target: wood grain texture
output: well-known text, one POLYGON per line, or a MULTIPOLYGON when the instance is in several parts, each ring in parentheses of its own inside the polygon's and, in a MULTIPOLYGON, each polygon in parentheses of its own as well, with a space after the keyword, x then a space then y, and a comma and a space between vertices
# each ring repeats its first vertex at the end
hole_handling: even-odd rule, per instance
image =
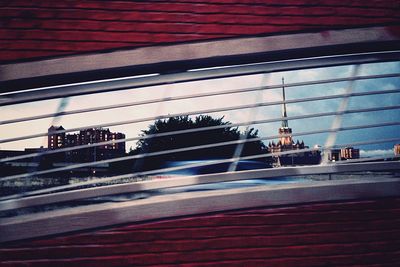
POLYGON ((183 266, 395 266, 400 263, 400 226, 399 222, 400 198, 384 198, 363 200, 315 203, 291 206, 265 207, 169 219, 143 223, 135 223, 112 228, 43 239, 29 240, 4 244, 0 248, 0 266, 174 266, 178 265, 183 266))
POLYGON ((330 0, 314 1, 303 0, 299 1, 274 1, 270 0, 250 1, 215 1, 211 0, 193 1, 176 0, 172 1, 105 1, 33 1, 20 0, 16 1, 1 1, 0 6, 0 37, 3 53, 0 53, 0 61, 7 62, 18 60, 79 54, 97 51, 107 51, 157 45, 248 36, 306 32, 318 32, 327 30, 379 26, 399 25, 400 19, 399 13, 400 7, 398 1, 387 0, 383 1, 334 1, 330 0), (94 46, 86 45, 91 42, 97 42, 94 46), (40 45, 34 44, 41 41, 40 45))

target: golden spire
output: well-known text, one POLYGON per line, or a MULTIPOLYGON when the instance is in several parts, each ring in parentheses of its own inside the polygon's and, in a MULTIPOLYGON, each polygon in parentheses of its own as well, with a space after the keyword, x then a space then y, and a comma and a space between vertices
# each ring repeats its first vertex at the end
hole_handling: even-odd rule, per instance
POLYGON ((282 114, 283 119, 282 122, 282 128, 288 128, 288 120, 285 118, 287 118, 286 103, 285 94, 284 77, 282 77, 282 93, 283 97, 282 114))

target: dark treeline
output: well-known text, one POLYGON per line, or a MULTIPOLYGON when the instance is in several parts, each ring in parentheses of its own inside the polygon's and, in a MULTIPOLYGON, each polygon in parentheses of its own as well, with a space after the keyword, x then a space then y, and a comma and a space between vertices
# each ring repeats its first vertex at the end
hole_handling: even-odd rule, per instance
MULTIPOLYGON (((200 129, 206 127, 225 125, 226 127, 210 130, 193 131, 194 132, 141 139, 137 142, 136 148, 130 151, 128 155, 137 155, 196 146, 233 141, 241 139, 250 139, 258 137, 258 131, 253 128, 247 131, 247 134, 243 133, 236 127, 230 127, 231 123, 228 121, 223 121, 224 117, 219 118, 215 118, 205 115, 200 115, 192 119, 188 116, 171 117, 167 119, 159 120, 148 126, 148 129, 142 131, 141 136, 147 136, 190 129, 200 129)), ((199 160, 222 159, 232 158, 238 145, 234 144, 202 149, 198 149, 176 153, 171 153, 160 155, 147 157, 132 161, 127 161, 114 164, 115 169, 124 169, 128 166, 132 166, 131 171, 141 171, 157 169, 164 166, 166 162, 199 160)), ((260 141, 250 141, 244 143, 240 155, 244 156, 264 154, 267 153, 267 147, 260 141)), ((262 158, 258 161, 266 162, 267 158, 262 158)))
MULTIPOLYGON (((102 168, 90 167, 80 169, 64 171, 38 175, 41 177, 55 179, 62 184, 68 183, 70 177, 106 176, 160 169, 165 167, 167 163, 172 162, 224 159, 231 158, 234 154, 238 144, 234 144, 200 149, 195 149, 182 152, 176 152, 153 156, 148 154, 165 151, 240 140, 258 138, 258 131, 252 128, 245 133, 241 132, 237 127, 232 127, 230 121, 224 121, 224 117, 216 118, 206 115, 200 115, 196 117, 181 116, 158 120, 149 125, 147 129, 142 130, 141 136, 144 137, 171 132, 194 129, 194 132, 179 134, 172 134, 159 137, 144 138, 139 140, 136 145, 127 155, 147 155, 143 158, 126 160, 110 163, 109 167, 102 168), (209 130, 199 130, 211 126, 225 126, 217 129, 209 130)), ((26 166, 18 165, 12 166, 6 163, 0 163, 1 177, 25 173, 32 173, 50 170, 64 163, 74 164, 87 161, 82 161, 77 157, 73 157, 74 161, 67 160, 66 151, 52 154, 39 156, 26 160, 26 166)), ((258 155, 268 153, 268 148, 260 141, 249 141, 242 144, 240 156, 258 155)), ((259 158, 258 161, 269 164, 271 159, 265 158, 259 158)))

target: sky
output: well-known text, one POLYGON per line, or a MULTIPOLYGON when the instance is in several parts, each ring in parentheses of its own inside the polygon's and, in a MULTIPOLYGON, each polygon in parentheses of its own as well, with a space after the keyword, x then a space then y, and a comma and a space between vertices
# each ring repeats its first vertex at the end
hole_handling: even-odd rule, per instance
MULTIPOLYGON (((186 100, 174 101, 73 115, 4 125, 0 125, 0 140, 14 137, 46 132, 50 125, 62 125, 65 129, 132 119, 180 113, 201 110, 264 102, 278 101, 282 100, 282 89, 277 89, 253 92, 207 97, 186 100)), ((107 93, 70 97, 64 100, 65 107, 64 111, 85 108, 157 98, 164 98, 188 94, 220 91, 280 84, 283 76, 286 84, 334 78, 347 77, 354 72, 354 66, 336 67, 264 74, 177 84, 141 88, 107 93)), ((389 138, 400 138, 400 125, 394 126, 339 132, 335 140, 335 144, 348 144, 356 142, 379 140, 389 138)), ((0 121, 27 116, 56 112, 60 104, 60 99, 56 99, 23 104, 0 107, 0 121)), ((207 114, 216 117, 224 116, 225 120, 234 123, 238 123, 247 121, 277 118, 281 117, 281 106, 271 106, 251 109, 238 110, 207 114)), ((349 86, 349 82, 342 82, 329 84, 292 87, 286 87, 286 96, 287 100, 345 93, 349 86)), ((342 126, 350 126, 399 121, 400 115, 400 109, 393 110, 343 115, 341 122, 342 126)), ((343 100, 339 99, 287 104, 288 116, 306 115, 321 112, 337 111, 343 100)), ((400 94, 394 94, 353 97, 349 98, 347 109, 357 109, 383 106, 400 105, 400 94)), ((385 78, 358 81, 353 84, 353 92, 357 92, 394 89, 400 88, 400 78, 385 78)), ((329 129, 332 125, 334 116, 288 121, 294 133, 320 129, 329 129)), ((363 64, 358 69, 358 75, 370 75, 400 72, 400 61, 391 63, 363 64)), ((0 149, 21 150, 34 147, 47 146, 47 141, 45 137, 6 143, 0 143, 0 149)), ((393 154, 393 146, 396 142, 359 146, 363 156, 377 156, 385 154, 393 154)), ((127 138, 136 137, 153 122, 148 122, 110 127, 111 131, 125 133, 127 138)), ((259 130, 259 136, 264 137, 276 135, 281 122, 267 124, 259 124, 250 126, 259 130)), ((311 147, 326 144, 328 134, 300 136, 293 139, 304 140, 305 144, 311 147)), ((127 142, 127 150, 136 146, 135 142, 127 142)))

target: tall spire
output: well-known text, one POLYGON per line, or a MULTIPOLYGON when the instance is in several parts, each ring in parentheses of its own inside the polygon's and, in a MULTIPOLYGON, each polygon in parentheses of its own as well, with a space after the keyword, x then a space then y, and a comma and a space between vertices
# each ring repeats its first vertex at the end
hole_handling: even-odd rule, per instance
POLYGON ((284 119, 282 121, 282 128, 288 128, 288 120, 285 118, 287 118, 286 105, 285 92, 284 77, 282 77, 282 91, 283 99, 282 112, 282 116, 284 119))

